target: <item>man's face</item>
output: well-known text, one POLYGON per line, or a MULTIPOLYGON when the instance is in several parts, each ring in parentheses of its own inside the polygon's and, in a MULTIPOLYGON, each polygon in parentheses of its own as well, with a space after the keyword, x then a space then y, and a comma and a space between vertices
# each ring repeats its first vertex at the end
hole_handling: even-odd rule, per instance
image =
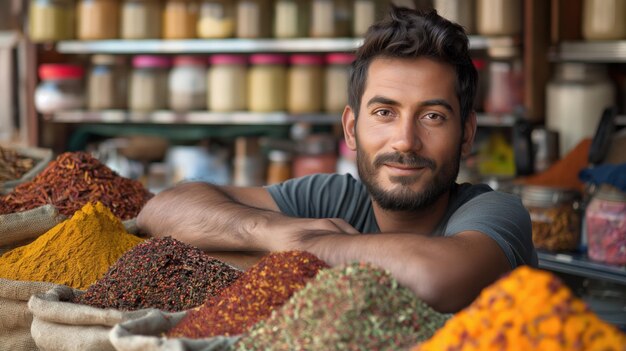
POLYGON ((451 189, 457 177, 461 153, 470 151, 475 125, 468 126, 463 142, 459 102, 455 91, 456 75, 453 67, 427 58, 409 59, 377 58, 369 66, 367 82, 362 98, 357 123, 351 113, 344 113, 344 128, 349 146, 356 148, 359 175, 376 203, 383 209, 394 211, 407 211, 418 210, 430 205, 451 189))

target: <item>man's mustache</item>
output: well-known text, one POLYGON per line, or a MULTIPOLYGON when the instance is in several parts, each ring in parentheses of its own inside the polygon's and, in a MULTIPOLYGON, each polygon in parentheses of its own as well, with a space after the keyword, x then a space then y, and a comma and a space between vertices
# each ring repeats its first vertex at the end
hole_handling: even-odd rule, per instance
POLYGON ((384 164, 389 163, 400 164, 409 168, 429 168, 434 171, 436 167, 436 164, 434 160, 420 156, 414 153, 388 153, 377 156, 373 163, 376 168, 382 167, 384 164))

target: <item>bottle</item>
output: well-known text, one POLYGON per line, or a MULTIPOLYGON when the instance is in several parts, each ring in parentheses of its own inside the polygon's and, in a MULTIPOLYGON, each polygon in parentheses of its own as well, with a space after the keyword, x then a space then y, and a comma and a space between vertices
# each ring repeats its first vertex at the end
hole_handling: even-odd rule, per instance
POLYGON ((121 35, 122 39, 157 39, 161 37, 162 16, 161 7, 161 2, 156 0, 125 0, 122 5, 121 18, 122 18, 121 27, 121 35))
POLYGON ((248 89, 248 107, 250 111, 257 112, 261 112, 284 111, 286 107, 287 64, 287 56, 276 54, 255 54, 250 57, 251 67, 249 68, 248 89))
POLYGON ((120 4, 119 0, 81 0, 78 4, 78 16, 77 37, 81 40, 90 40, 113 39, 118 38, 119 22, 120 4))
POLYGON ((322 110, 323 69, 322 71, 323 57, 318 55, 302 54, 297 54, 290 57, 291 65, 288 70, 287 111, 295 114, 302 113, 314 113, 322 110))
POLYGON ((237 55, 219 54, 221 55, 214 55, 209 58, 210 66, 208 72, 208 94, 207 101, 208 109, 215 111, 223 112, 242 111, 247 109, 247 56, 237 55))
POLYGON ((74 2, 71 0, 31 0, 29 10, 29 37, 34 42, 65 40, 74 38, 75 34, 75 15, 74 2))
POLYGON ((122 109, 126 107, 126 103, 128 88, 128 76, 124 58, 125 57, 109 55, 100 54, 92 56, 91 60, 92 64, 88 77, 87 92, 88 92, 87 107, 91 110, 122 109))
POLYGON ((195 0, 166 0, 164 5, 163 24, 163 39, 190 39, 196 37, 196 30, 198 19, 198 7, 195 0))
POLYGON ((168 70, 170 66, 170 62, 168 58, 160 56, 146 55, 141 55, 133 57, 133 70, 131 75, 129 101, 128 105, 130 110, 140 112, 148 112, 167 108, 168 86, 168 70))
POLYGON ((233 2, 229 0, 204 0, 200 6, 200 12, 197 27, 197 33, 199 38, 228 38, 234 36, 235 30, 235 8, 233 2))
POLYGON ((326 65, 324 84, 325 82, 324 97, 324 110, 328 113, 342 113, 345 107, 348 103, 348 85, 350 65, 356 57, 352 54, 342 53, 333 53, 326 56, 327 67, 326 65))
POLYGON ((308 28, 308 16, 309 10, 307 6, 307 1, 299 0, 277 0, 275 4, 273 33, 275 38, 291 38, 306 37, 308 28))
POLYGON ((169 74, 169 105, 172 110, 177 111, 184 111, 201 110, 206 109, 207 84, 206 75, 206 59, 195 56, 184 56, 176 56, 174 60, 174 65, 169 74))
POLYGON ((270 5, 267 0, 240 0, 237 2, 236 29, 236 36, 239 38, 246 38, 251 39, 269 37, 271 33, 272 13, 270 5))

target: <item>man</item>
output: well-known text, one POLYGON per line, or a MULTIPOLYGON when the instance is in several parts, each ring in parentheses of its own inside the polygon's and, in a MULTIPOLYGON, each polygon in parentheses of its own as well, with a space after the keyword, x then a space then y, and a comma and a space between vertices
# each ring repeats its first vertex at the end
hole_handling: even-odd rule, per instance
POLYGON ((472 109, 477 79, 468 51, 468 39, 462 28, 438 16, 435 12, 421 13, 402 8, 393 8, 388 19, 372 26, 352 66, 349 101, 343 113, 342 120, 347 145, 356 151, 360 182, 347 175, 314 175, 263 188, 219 187, 201 183, 186 183, 161 193, 149 201, 138 217, 139 226, 156 236, 169 235, 206 250, 275 251, 296 249, 310 251, 333 266, 354 261, 367 261, 384 268, 431 306, 443 312, 454 312, 468 305, 484 287, 509 270, 523 264, 536 265, 537 258, 532 245, 530 217, 517 197, 493 191, 486 185, 455 184, 461 156, 470 152, 476 129, 476 116, 472 109))

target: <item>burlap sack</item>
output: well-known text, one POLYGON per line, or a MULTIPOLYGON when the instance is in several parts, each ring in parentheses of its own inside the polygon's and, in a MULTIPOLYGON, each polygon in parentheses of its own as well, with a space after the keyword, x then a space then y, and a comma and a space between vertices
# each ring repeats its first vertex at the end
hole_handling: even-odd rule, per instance
POLYGON ((117 351, 223 351, 232 350, 235 343, 239 340, 240 336, 228 337, 222 336, 204 339, 174 338, 166 338, 162 335, 179 323, 187 313, 186 311, 174 313, 170 313, 158 310, 154 310, 143 317, 118 324, 110 331, 110 340, 117 351))
POLYGON ((48 149, 29 147, 19 147, 14 149, 14 151, 23 156, 31 158, 35 161, 35 165, 19 179, 12 180, 4 182, 0 182, 0 194, 6 194, 12 191, 17 186, 20 184, 31 180, 47 166, 51 160, 53 155, 52 150, 48 149))
POLYGON ((45 292, 54 287, 56 284, 41 282, 35 282, 17 281, 0 278, 0 345, 0 349, 5 350, 26 351, 37 350, 35 343, 31 336, 30 329, 33 317, 27 306, 28 301, 32 295, 45 292))
POLYGON ((50 205, 46 205, 34 209, 22 212, 3 215, 0 215, 0 254, 1 254, 13 248, 27 244, 59 223, 67 218, 60 214, 54 206, 50 205))
POLYGON ((151 310, 149 309, 127 312, 111 309, 102 309, 69 302, 75 295, 83 294, 85 292, 64 286, 55 286, 54 288, 42 294, 33 295, 28 302, 28 307, 33 315, 33 321, 31 325, 31 334, 38 348, 43 351, 50 351, 115 350, 109 340, 109 333, 115 324, 144 316, 151 310))

